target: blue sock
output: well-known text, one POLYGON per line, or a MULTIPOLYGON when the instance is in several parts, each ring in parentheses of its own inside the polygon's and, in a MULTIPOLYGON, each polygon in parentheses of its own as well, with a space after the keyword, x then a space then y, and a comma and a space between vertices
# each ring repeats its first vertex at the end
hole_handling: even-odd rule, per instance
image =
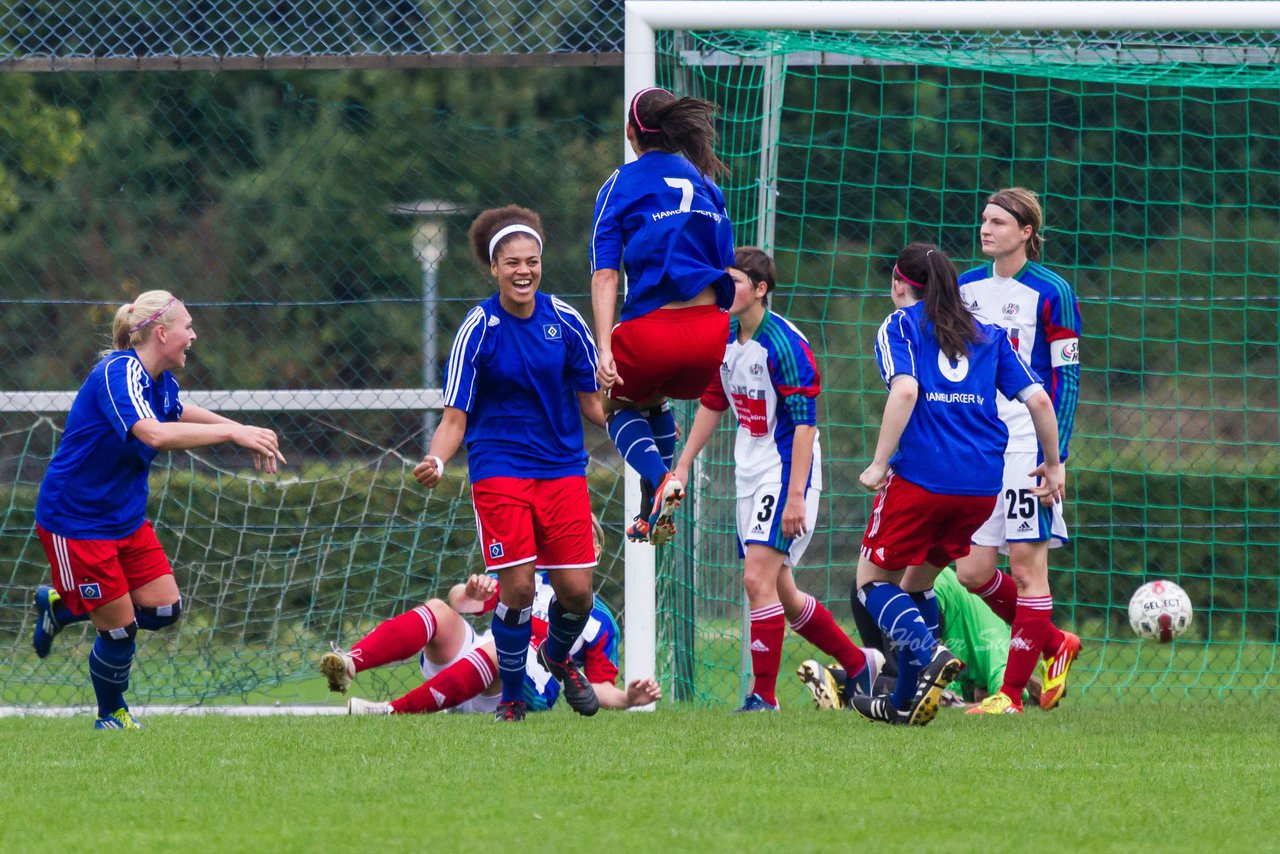
MULTIPOLYGON (((635 469, 651 489, 656 489, 668 471, 657 446, 648 421, 640 412, 632 410, 617 410, 608 421, 608 431, 624 460, 635 469)), ((646 507, 641 509, 645 515, 650 509, 646 507)))
POLYGON ((127 626, 105 631, 100 630, 89 655, 89 671, 97 699, 99 717, 106 717, 121 708, 128 708, 123 696, 128 688, 130 672, 136 646, 135 638, 138 629, 135 622, 127 626))
POLYGON ((671 470, 674 465, 677 435, 676 422, 669 402, 665 402, 661 406, 650 409, 647 414, 647 420, 651 428, 657 449, 667 470, 671 470))
POLYGON ((502 684, 502 702, 523 701, 527 655, 532 632, 531 614, 532 607, 521 610, 510 608, 499 601, 495 610, 491 625, 498 661, 498 669, 502 684))
POLYGON ((60 629, 69 625, 88 620, 89 618, 89 613, 79 614, 75 614, 59 601, 59 603, 51 609, 54 620, 60 629))
POLYGON ((912 597, 896 585, 885 582, 875 582, 860 589, 863 602, 896 651, 898 670, 897 684, 890 698, 897 708, 905 710, 914 696, 921 669, 932 659, 933 638, 912 597))
POLYGON ((549 608, 548 633, 545 643, 545 651, 548 661, 562 662, 568 659, 571 651, 584 629, 588 615, 569 612, 554 598, 549 608))
POLYGON ((934 590, 931 588, 927 590, 910 594, 931 634, 935 639, 940 641, 939 627, 940 629, 939 608, 934 590))
POLYGON ((176 602, 169 605, 152 607, 140 606, 135 605, 135 616, 138 627, 145 630, 154 631, 173 625, 179 619, 182 609, 182 603, 180 597, 176 602))

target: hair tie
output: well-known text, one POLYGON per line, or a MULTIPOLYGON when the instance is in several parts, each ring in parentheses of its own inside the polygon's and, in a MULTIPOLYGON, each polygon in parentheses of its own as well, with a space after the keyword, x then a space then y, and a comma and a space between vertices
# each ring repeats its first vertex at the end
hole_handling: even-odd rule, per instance
POLYGON ((902 281, 918 289, 923 289, 925 285, 914 281, 903 274, 896 262, 893 269, 893 275, 902 281))
POLYGON ((178 299, 171 296, 162 308, 153 314, 148 318, 130 329, 128 334, 132 335, 159 319, 178 299))
POLYGON ((133 313, 135 307, 134 304, 129 304, 126 308, 127 313, 133 313))
POLYGON ((933 253, 937 250, 931 249, 926 252, 926 258, 933 253))
POLYGON ((660 91, 665 92, 670 96, 670 92, 660 87, 649 87, 638 92, 634 97, 632 103, 632 115, 637 127, 641 132, 648 133, 657 133, 661 129, 651 129, 644 126, 638 114, 638 102, 641 96, 651 91, 660 91))
POLYGON ((991 204, 994 204, 1012 215, 1020 227, 1025 227, 1030 224, 1022 215, 1007 205, 999 201, 992 201, 991 204))
POLYGON ((499 242, 504 238, 515 233, 525 233, 533 237, 538 244, 539 252, 541 252, 543 247, 542 239, 538 232, 528 225, 518 223, 506 226, 496 232, 490 240, 489 245, 489 255, 491 263, 494 259, 494 252, 499 242))

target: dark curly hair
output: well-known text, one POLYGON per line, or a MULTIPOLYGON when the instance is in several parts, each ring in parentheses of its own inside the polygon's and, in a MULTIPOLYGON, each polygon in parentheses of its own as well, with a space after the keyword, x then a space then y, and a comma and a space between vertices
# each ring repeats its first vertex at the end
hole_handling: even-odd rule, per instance
MULTIPOLYGON (((541 240, 546 242, 539 214, 529 209, 514 204, 482 211, 475 219, 469 228, 468 237, 474 258, 483 269, 488 270, 492 261, 489 250, 489 243, 495 233, 507 226, 518 224, 526 225, 538 233, 541 240)), ((503 238, 494 249, 495 255, 502 246, 519 233, 514 233, 503 238)))

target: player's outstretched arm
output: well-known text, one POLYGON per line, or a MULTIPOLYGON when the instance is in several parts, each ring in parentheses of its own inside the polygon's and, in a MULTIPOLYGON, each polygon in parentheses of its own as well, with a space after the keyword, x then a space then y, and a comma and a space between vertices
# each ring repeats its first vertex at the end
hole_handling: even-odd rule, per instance
POLYGON ((611 347, 611 335, 615 320, 619 277, 618 271, 611 269, 598 269, 593 274, 591 283, 592 305, 599 356, 597 378, 602 388, 608 390, 619 381, 611 347))
POLYGON ((689 485, 688 477, 692 463, 711 438, 724 412, 700 405, 690 429, 681 455, 673 471, 673 475, 681 484, 689 485))
POLYGON ((427 455, 415 468, 413 473, 416 480, 425 487, 432 488, 438 483, 443 474, 444 467, 460 447, 465 436, 467 421, 466 411, 445 405, 441 421, 434 432, 427 455))
POLYGON ((919 387, 918 381, 912 376, 902 374, 892 378, 888 399, 885 406, 876 448, 872 462, 862 473, 859 478, 861 484, 870 491, 877 492, 884 487, 887 476, 889 462, 909 421, 918 397, 919 387))
POLYGON ((602 708, 617 710, 623 710, 656 702, 661 699, 661 689, 652 678, 632 680, 624 691, 611 682, 594 683, 593 687, 602 708))
POLYGON ((1065 469, 1060 460, 1057 418, 1053 403, 1046 392, 1039 390, 1025 401, 1031 416, 1045 461, 1028 475, 1039 477, 1039 485, 1032 490, 1042 503, 1048 505, 1064 499, 1065 469))
POLYGON ((232 442, 250 451, 253 457, 256 470, 275 474, 278 465, 287 462, 279 450, 279 439, 273 430, 245 425, 198 407, 184 405, 182 417, 178 422, 163 422, 153 418, 144 418, 133 424, 131 431, 138 440, 157 450, 168 451, 195 449, 225 442, 232 442))

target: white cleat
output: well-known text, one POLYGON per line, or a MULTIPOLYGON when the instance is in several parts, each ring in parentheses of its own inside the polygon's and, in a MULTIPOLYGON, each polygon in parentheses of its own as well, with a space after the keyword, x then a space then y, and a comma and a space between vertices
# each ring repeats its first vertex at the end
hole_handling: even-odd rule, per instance
POLYGON ((389 702, 362 700, 364 699, 353 697, 348 699, 348 711, 349 715, 387 715, 392 714, 392 708, 389 702))
POLYGON ((322 656, 319 667, 321 673, 326 677, 331 692, 346 693, 356 674, 355 663, 351 655, 332 643, 332 651, 322 656))

